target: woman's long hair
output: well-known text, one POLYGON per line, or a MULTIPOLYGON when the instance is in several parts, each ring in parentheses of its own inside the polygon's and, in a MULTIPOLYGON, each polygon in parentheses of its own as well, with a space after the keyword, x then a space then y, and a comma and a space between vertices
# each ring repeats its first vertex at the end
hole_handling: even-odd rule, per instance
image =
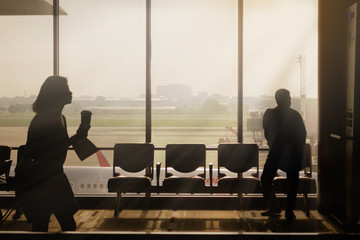
POLYGON ((42 85, 39 93, 35 101, 32 106, 34 112, 37 113, 43 112, 55 108, 64 106, 66 103, 66 96, 69 92, 67 78, 59 76, 49 76, 42 85))

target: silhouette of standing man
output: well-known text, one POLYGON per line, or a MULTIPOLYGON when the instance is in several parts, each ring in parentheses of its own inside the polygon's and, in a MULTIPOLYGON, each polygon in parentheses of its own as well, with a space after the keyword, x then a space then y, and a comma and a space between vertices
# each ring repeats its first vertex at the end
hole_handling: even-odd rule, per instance
POLYGON ((268 208, 269 209, 261 214, 264 216, 268 216, 277 215, 281 213, 280 207, 276 199, 275 193, 273 189, 273 180, 280 166, 282 169, 286 169, 287 179, 287 186, 288 186, 285 216, 287 220, 293 220, 295 217, 293 210, 295 203, 300 169, 304 151, 306 136, 306 130, 301 116, 298 112, 291 108, 291 101, 290 92, 285 89, 278 89, 275 94, 275 99, 277 103, 277 107, 265 111, 263 118, 263 125, 265 136, 269 146, 269 153, 266 160, 261 178, 261 186, 264 198, 268 208))

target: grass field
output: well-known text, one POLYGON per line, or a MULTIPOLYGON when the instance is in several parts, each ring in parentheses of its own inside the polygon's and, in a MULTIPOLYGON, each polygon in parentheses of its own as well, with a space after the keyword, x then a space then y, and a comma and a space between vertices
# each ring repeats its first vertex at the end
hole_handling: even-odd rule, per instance
MULTIPOLYGON (((155 127, 214 127, 237 126, 237 121, 236 116, 203 115, 152 115, 152 126, 155 127)), ((93 115, 91 125, 94 127, 145 127, 145 115, 93 115)), ((34 114, 0 114, 0 127, 28 127, 34 114)), ((80 123, 80 115, 65 115, 67 119, 67 125, 70 127, 77 127, 80 123)))
MULTIPOLYGON (((164 147, 170 143, 202 143, 208 146, 214 146, 218 144, 220 140, 230 136, 235 142, 237 138, 234 133, 226 133, 225 126, 231 126, 236 130, 237 124, 236 116, 200 115, 153 115, 152 120, 152 141, 156 147, 164 147)), ((145 142, 145 116, 141 115, 96 115, 94 114, 92 118, 92 127, 89 132, 89 139, 95 143, 98 147, 113 147, 115 143, 128 142, 145 142)), ((26 143, 27 129, 34 114, 0 114, 0 145, 8 145, 16 147, 26 143)), ((83 162, 79 160, 73 151, 69 151, 66 163, 69 166, 98 166, 97 158, 95 155, 83 162)), ((80 123, 80 115, 65 115, 67 119, 69 136, 75 134, 77 128, 80 123)), ((208 151, 207 156, 208 162, 216 162, 216 151, 208 151)), ((164 162, 164 151, 156 151, 156 161, 164 162)), ((244 132, 244 141, 249 143, 253 141, 251 132, 244 132)), ((113 151, 102 151, 106 158, 112 163, 113 151)), ((16 159, 16 154, 11 158, 16 159)))

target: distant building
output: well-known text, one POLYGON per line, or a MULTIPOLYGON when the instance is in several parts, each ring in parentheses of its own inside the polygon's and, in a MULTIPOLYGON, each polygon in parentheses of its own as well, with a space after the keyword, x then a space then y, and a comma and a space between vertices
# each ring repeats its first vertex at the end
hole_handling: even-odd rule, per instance
POLYGON ((159 97, 164 97, 170 99, 174 99, 181 100, 188 99, 192 97, 193 97, 192 90, 191 86, 180 84, 170 84, 166 85, 161 85, 157 86, 157 88, 156 95, 159 97))

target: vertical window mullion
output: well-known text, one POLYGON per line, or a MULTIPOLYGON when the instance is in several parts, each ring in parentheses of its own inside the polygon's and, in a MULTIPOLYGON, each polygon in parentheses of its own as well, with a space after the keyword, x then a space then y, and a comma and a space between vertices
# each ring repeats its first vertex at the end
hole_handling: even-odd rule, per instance
POLYGON ((53 0, 53 75, 59 75, 59 0, 53 0))
POLYGON ((151 0, 146 0, 146 129, 146 133, 145 137, 147 143, 151 143, 151 0))
POLYGON ((243 0, 238 0, 238 115, 237 113, 238 119, 238 141, 239 143, 243 142, 243 0))

